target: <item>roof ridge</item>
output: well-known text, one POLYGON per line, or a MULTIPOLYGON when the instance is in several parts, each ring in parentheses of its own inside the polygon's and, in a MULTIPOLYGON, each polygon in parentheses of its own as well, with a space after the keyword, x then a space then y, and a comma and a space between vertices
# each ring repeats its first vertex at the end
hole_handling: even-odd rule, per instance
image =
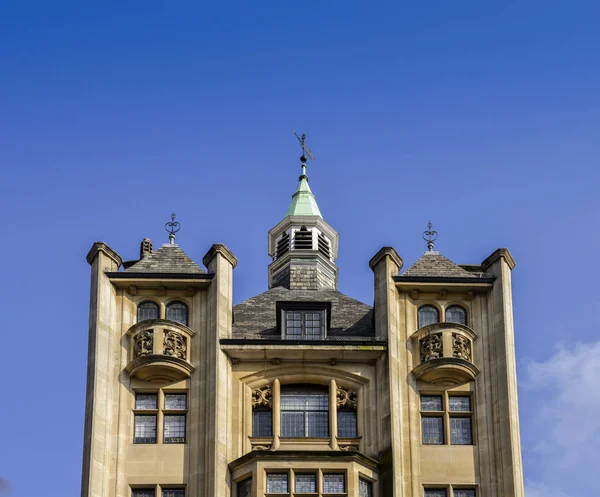
POLYGON ((205 272, 176 244, 164 244, 157 250, 152 252, 125 270, 127 272, 167 273, 195 273, 204 274, 205 272))
POLYGON ((477 276, 461 267, 448 258, 442 255, 438 252, 426 252, 405 271, 398 276, 403 277, 450 277, 473 278, 477 278, 477 276))

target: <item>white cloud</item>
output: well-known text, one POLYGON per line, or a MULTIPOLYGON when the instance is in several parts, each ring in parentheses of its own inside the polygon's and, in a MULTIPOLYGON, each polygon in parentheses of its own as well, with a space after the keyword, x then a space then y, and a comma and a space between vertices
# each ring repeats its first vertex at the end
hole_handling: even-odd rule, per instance
MULTIPOLYGON (((525 458, 533 468, 534 479, 528 482, 526 497, 563 497, 579 495, 589 492, 600 495, 600 481, 597 477, 600 439, 600 342, 586 344, 579 343, 570 348, 560 347, 554 355, 544 362, 531 362, 526 365, 525 381, 521 385, 524 404, 528 407, 521 430, 533 446, 530 450, 534 452, 525 458)), ((528 452, 524 446, 524 454, 528 452)))

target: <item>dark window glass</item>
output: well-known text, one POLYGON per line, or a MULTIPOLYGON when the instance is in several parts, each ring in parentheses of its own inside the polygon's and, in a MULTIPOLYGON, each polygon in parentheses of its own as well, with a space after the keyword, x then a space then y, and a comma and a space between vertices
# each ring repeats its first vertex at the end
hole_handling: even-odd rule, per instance
POLYGON ((162 497, 185 497, 185 490, 183 489, 163 489, 162 492, 162 497))
POLYGON ((456 445, 472 445, 472 436, 471 417, 454 417, 450 416, 450 435, 451 444, 456 445))
POLYGON ((432 396, 423 395, 421 398, 421 411, 443 411, 443 405, 441 396, 432 396))
POLYGON ((455 323, 465 325, 467 324, 466 313, 465 309, 459 306, 451 306, 446 309, 446 322, 455 323))
POLYGON ((174 302, 167 305, 166 312, 166 319, 172 321, 177 322, 188 326, 188 309, 187 305, 181 302, 174 302))
POLYGON ((425 497, 447 497, 447 490, 445 489, 425 489, 425 497))
POLYGON ((316 483, 317 481, 316 474, 296 474, 295 479, 295 493, 317 493, 317 488, 316 483))
POLYGON ((352 409, 340 409, 337 411, 338 431, 338 436, 342 438, 352 438, 357 437, 357 418, 356 411, 352 409))
POLYGON ((431 305, 424 305, 419 308, 418 313, 418 327, 421 328, 425 326, 439 322, 439 313, 437 308, 431 305))
POLYGON ((313 386, 292 385, 281 387, 280 401, 281 417, 281 435, 285 437, 329 437, 329 432, 328 422, 329 418, 329 396, 327 387, 313 386))
POLYGON ((323 493, 345 493, 345 478, 344 474, 336 473, 324 473, 323 476, 323 493))
POLYGON ((475 490, 473 489, 455 489, 453 490, 454 494, 454 497, 475 497, 476 495, 475 490))
POLYGON ((164 415, 164 443, 185 443, 186 429, 186 415, 164 415))
POLYGON ((289 339, 306 340, 318 340, 322 338, 323 334, 323 311, 285 311, 285 338, 289 339))
POLYGON ((155 303, 150 301, 146 301, 139 304, 137 310, 137 321, 139 322, 152 319, 159 319, 159 306, 155 303))
POLYGON ((155 489, 153 488, 135 488, 137 489, 132 489, 132 494, 131 492, 132 497, 155 497, 155 489))
POLYGON ((253 436, 258 437, 268 437, 272 436, 272 411, 269 409, 255 409, 253 412, 253 436))
POLYGON ((443 417, 438 417, 422 416, 422 444, 443 444, 444 440, 443 417))
POLYGON ((373 497, 373 493, 372 482, 368 481, 361 478, 359 480, 359 497, 373 497))
POLYGON ((288 473, 268 473, 267 476, 267 494, 276 493, 288 493, 288 473))
POLYGON ((240 497, 251 497, 252 487, 252 478, 247 478, 237 484, 237 496, 240 497))
POLYGON ((454 412, 458 412, 462 411, 465 412, 471 411, 471 404, 469 396, 450 396, 448 400, 449 400, 449 410, 454 412))
POLYGON ((134 422, 134 443, 139 444, 151 444, 156 443, 156 435, 157 415, 146 415, 136 414, 134 422))
POLYGON ((187 409, 187 396, 184 392, 183 394, 178 393, 176 394, 165 394, 164 404, 166 410, 183 410, 187 409))

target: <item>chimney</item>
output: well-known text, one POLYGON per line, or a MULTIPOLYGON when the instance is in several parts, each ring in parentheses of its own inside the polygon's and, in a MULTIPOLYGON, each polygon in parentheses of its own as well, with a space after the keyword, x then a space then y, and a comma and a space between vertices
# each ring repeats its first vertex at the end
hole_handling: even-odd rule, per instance
POLYGON ((144 238, 140 246, 140 260, 145 258, 151 254, 152 254, 153 250, 152 241, 148 238, 144 238))

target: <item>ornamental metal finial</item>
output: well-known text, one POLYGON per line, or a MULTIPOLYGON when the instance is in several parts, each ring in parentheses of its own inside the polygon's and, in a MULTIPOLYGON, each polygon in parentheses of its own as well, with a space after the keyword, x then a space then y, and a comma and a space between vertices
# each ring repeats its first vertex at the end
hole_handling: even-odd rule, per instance
POLYGON ((308 147, 305 142, 306 142, 306 134, 303 133, 301 137, 297 134, 295 130, 292 130, 294 134, 298 140, 302 148, 302 156, 300 157, 301 163, 301 168, 302 172, 300 178, 300 179, 304 178, 309 179, 306 175, 306 168, 307 156, 310 160, 314 160, 314 156, 312 152, 308 147))
POLYGON ((434 247, 434 242, 437 240, 438 234, 436 231, 432 230, 432 224, 430 220, 427 225, 428 229, 428 230, 423 233, 423 239, 428 242, 427 243, 428 251, 432 252, 434 247))
POLYGON ((179 231, 180 229, 180 223, 175 221, 175 217, 176 217, 175 213, 171 213, 171 221, 166 223, 165 228, 165 229, 169 234, 169 236, 170 244, 174 244, 176 236, 175 233, 179 231))

